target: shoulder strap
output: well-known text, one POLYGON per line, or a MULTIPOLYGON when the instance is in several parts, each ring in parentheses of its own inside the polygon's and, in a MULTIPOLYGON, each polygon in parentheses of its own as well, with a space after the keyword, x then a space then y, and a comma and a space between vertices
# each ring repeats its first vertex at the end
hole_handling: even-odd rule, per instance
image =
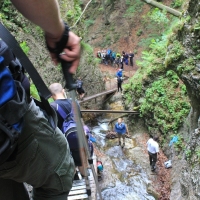
POLYGON ((67 116, 67 115, 63 109, 62 108, 62 107, 57 104, 57 110, 61 117, 65 120, 67 116))
MULTIPOLYGON (((59 114, 63 119, 64 121, 66 119, 68 115, 72 113, 72 106, 71 109, 70 111, 67 107, 66 109, 68 112, 68 114, 66 113, 62 106, 57 103, 58 102, 54 102, 52 103, 51 104, 51 105, 59 114)), ((67 98, 66 101, 68 101, 68 104, 69 102, 67 98)))

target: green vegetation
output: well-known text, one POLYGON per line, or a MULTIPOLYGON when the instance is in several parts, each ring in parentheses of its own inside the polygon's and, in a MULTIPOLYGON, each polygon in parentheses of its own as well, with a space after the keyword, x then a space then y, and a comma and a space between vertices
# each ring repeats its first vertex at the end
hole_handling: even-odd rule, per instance
POLYGON ((138 37, 142 35, 143 31, 142 30, 138 30, 136 34, 138 37))
POLYGON ((124 17, 130 17, 134 16, 135 13, 143 11, 142 10, 142 8, 144 4, 141 0, 136 0, 134 1, 130 0, 126 0, 127 9, 124 15, 124 17))
POLYGON ((25 41, 24 40, 21 44, 20 42, 20 46, 26 55, 28 55, 30 49, 25 41))
POLYGON ((30 93, 32 97, 40 101, 40 97, 38 93, 37 89, 34 84, 31 84, 30 87, 30 93))
POLYGON ((145 95, 145 100, 142 104, 140 108, 141 116, 146 116, 150 113, 154 114, 153 115, 153 119, 156 120, 157 125, 156 125, 161 131, 162 129, 162 133, 167 134, 171 131, 176 132, 182 123, 184 119, 189 112, 190 106, 188 102, 187 103, 187 98, 183 96, 180 90, 179 85, 179 79, 175 73, 171 71, 168 71, 166 77, 162 76, 156 81, 153 82, 151 86, 146 90, 145 95), (176 90, 173 89, 176 88, 176 90))
POLYGON ((174 0, 171 4, 172 7, 174 8, 178 8, 182 6, 183 2, 183 0, 174 0))
MULTIPOLYGON (((172 33, 172 30, 176 30, 174 24, 165 33, 156 39, 153 38, 149 39, 147 50, 142 52, 141 59, 137 61, 138 70, 130 80, 129 83, 124 85, 124 92, 125 106, 129 107, 133 105, 132 109, 139 106, 141 115, 140 116, 144 118, 148 125, 148 129, 151 133, 160 132, 164 135, 163 139, 165 139, 168 134, 177 133, 189 112, 190 106, 187 95, 187 91, 185 86, 178 76, 176 68, 183 71, 191 70, 194 66, 194 62, 192 58, 188 58, 181 66, 176 65, 175 71, 168 70, 168 67, 177 61, 183 56, 184 50, 180 42, 174 37, 168 39, 168 35, 172 33)), ((167 24, 166 14, 154 8, 151 12, 152 13, 151 20, 159 23, 163 22, 167 24), (160 15, 160 18, 156 17, 160 15)), ((176 148, 181 148, 182 142, 181 144, 182 139, 176 148)), ((177 26, 181 28, 180 23, 177 22, 177 26)))
POLYGON ((69 9, 66 13, 66 16, 65 16, 67 19, 68 23, 70 22, 74 22, 73 23, 77 21, 81 14, 81 9, 80 4, 81 4, 79 0, 74 0, 74 2, 73 9, 69 9))
POLYGON ((177 73, 180 75, 184 73, 188 73, 190 71, 195 68, 195 60, 191 57, 187 59, 185 59, 183 63, 178 65, 176 69, 177 69, 177 73))
POLYGON ((147 17, 153 21, 154 22, 160 25, 161 25, 165 26, 169 21, 168 17, 167 19, 166 11, 164 10, 160 10, 159 8, 156 8, 152 9, 152 10, 148 12, 147 17))
POLYGON ((82 41, 81 42, 81 46, 83 49, 84 50, 89 54, 92 54, 93 53, 93 49, 89 44, 85 43, 82 41))
POLYGON ((85 26, 88 27, 94 24, 94 20, 90 19, 86 20, 85 21, 85 26))

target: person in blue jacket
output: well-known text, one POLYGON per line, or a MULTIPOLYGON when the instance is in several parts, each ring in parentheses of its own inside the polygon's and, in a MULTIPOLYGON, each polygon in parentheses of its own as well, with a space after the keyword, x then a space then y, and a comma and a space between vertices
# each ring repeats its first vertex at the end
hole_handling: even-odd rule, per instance
POLYGON ((125 135, 127 131, 127 127, 126 127, 125 123, 122 122, 122 118, 119 118, 117 123, 115 125, 115 132, 117 133, 119 142, 118 146, 121 146, 121 138, 123 138, 123 142, 122 149, 125 145, 125 135))
POLYGON ((116 74, 117 77, 122 77, 123 73, 122 74, 122 69, 119 69, 116 74))

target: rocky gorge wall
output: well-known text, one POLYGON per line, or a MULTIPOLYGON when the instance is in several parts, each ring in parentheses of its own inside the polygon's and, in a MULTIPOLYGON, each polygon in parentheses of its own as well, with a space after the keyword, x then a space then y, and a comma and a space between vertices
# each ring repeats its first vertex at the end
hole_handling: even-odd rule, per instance
POLYGON ((172 55, 172 52, 174 48, 174 41, 177 40, 181 44, 179 48, 183 50, 179 57, 174 60, 167 66, 175 71, 186 86, 189 99, 190 99, 191 109, 189 114, 185 122, 183 127, 179 130, 182 137, 182 146, 179 150, 179 152, 175 151, 176 154, 173 159, 174 163, 174 167, 172 171, 173 182, 172 187, 171 199, 175 199, 192 200, 200 199, 200 164, 200 147, 199 149, 200 141, 200 131, 199 127, 198 120, 200 113, 200 44, 200 0, 191 0, 188 4, 188 8, 186 12, 184 12, 183 17, 185 19, 187 18, 182 25, 172 37, 169 43, 168 48, 168 56, 172 55))

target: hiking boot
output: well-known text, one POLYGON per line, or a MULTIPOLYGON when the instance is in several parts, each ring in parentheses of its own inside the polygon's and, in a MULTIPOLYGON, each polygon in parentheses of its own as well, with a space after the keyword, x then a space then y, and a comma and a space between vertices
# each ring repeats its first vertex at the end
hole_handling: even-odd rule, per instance
POLYGON ((120 140, 117 146, 121 146, 121 142, 120 140))
POLYGON ((156 170, 156 166, 152 166, 151 171, 155 171, 156 170))

